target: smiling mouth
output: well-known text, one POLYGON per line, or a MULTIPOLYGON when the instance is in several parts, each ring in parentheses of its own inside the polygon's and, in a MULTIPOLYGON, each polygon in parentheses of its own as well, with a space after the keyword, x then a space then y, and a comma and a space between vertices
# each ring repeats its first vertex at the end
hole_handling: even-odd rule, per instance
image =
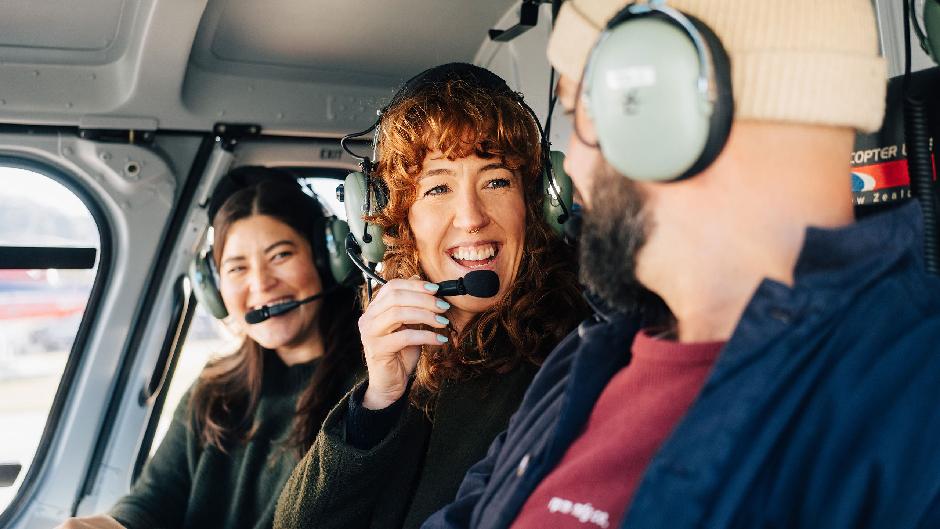
POLYGON ((488 243, 471 246, 461 246, 450 249, 447 253, 451 259, 461 266, 468 268, 477 268, 484 267, 495 261, 500 249, 500 245, 496 243, 488 243))
POLYGON ((267 301, 259 305, 252 306, 249 310, 257 310, 265 306, 272 306, 290 302, 294 300, 294 298, 290 296, 285 296, 267 301))

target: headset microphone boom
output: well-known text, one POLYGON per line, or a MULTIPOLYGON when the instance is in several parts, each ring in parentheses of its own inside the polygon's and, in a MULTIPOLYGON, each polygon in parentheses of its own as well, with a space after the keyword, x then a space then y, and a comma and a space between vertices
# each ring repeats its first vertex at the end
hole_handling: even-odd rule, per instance
MULTIPOLYGON (((467 295, 484 298, 491 297, 498 293, 500 284, 498 274, 490 270, 476 270, 470 272, 463 277, 453 280, 448 280, 437 283, 439 287, 437 296, 448 296, 467 295)), ((272 317, 281 315, 291 311, 305 304, 319 299, 340 286, 334 286, 318 294, 296 301, 292 301, 271 305, 266 305, 245 314, 245 321, 249 324, 258 324, 272 317)), ((384 285, 386 281, 368 272, 366 273, 384 285)), ((354 263, 358 264, 357 259, 353 258, 354 263)))

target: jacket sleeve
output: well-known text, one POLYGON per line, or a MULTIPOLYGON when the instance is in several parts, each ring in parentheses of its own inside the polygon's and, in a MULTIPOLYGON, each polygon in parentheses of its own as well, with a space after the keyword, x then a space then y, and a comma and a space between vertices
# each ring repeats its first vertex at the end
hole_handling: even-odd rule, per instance
POLYGON ((275 513, 274 529, 369 527, 373 508, 376 503, 386 476, 394 465, 402 463, 400 453, 402 445, 414 441, 413 436, 418 429, 415 418, 418 411, 408 405, 389 433, 374 446, 368 449, 358 449, 346 440, 346 420, 352 392, 349 393, 330 412, 310 449, 295 469, 282 490, 275 513))
POLYGON ((490 445, 486 457, 475 464, 467 471, 453 502, 434 514, 423 523, 420 529, 449 529, 470 528, 472 514, 488 483, 507 434, 505 430, 490 445))
POLYGON ((187 509, 192 483, 191 471, 194 467, 193 462, 198 453, 198 441, 190 424, 189 403, 190 392, 186 393, 178 405, 167 433, 153 457, 147 462, 129 494, 119 500, 108 514, 129 529, 173 528, 181 526, 187 509))

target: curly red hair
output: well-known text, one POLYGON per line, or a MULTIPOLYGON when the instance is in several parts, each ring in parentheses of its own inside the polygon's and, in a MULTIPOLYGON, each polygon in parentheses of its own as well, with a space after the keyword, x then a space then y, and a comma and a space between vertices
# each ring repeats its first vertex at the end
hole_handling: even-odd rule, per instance
POLYGON ((506 294, 489 309, 477 315, 445 346, 425 348, 420 359, 411 395, 412 402, 429 413, 443 382, 465 379, 489 372, 506 373, 525 361, 538 366, 550 350, 588 313, 577 283, 575 252, 552 232, 542 216, 541 161, 541 137, 539 127, 517 93, 474 85, 462 80, 452 80, 427 85, 416 90, 384 113, 379 134, 379 162, 376 173, 388 187, 389 201, 384 209, 370 220, 385 229, 384 239, 387 245, 382 274, 387 279, 397 278, 426 277, 420 266, 415 240, 408 222, 408 211, 416 199, 417 179, 426 156, 437 150, 450 160, 476 155, 482 158, 496 158, 522 177, 526 208, 524 251, 517 278, 506 294))

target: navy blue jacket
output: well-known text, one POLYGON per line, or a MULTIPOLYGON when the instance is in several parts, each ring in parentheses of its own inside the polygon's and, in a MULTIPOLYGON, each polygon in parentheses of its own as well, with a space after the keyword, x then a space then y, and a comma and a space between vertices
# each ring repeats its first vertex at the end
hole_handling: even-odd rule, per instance
MULTIPOLYGON (((765 279, 759 286, 696 401, 650 463, 620 527, 627 528, 940 528, 940 281, 925 274, 921 256, 920 211, 914 203, 837 230, 809 229, 795 269, 794 287, 765 279)), ((598 314, 558 345, 537 375, 507 430, 491 445, 487 457, 469 470, 454 502, 431 517, 422 528, 508 528, 537 484, 552 470, 583 427, 599 394, 617 371, 629 362, 629 348, 639 325, 622 315, 598 314)))

